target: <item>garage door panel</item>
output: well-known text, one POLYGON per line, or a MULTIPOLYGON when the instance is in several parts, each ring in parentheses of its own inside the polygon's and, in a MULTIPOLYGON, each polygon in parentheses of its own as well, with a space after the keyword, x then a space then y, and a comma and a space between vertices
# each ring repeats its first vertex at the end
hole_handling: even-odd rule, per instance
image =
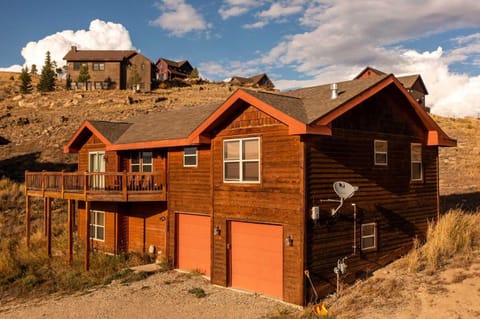
POLYGON ((185 270, 198 270, 210 277, 211 255, 211 226, 210 217, 206 216, 185 214, 177 214, 177 268, 185 270))
POLYGON ((250 290, 281 298, 283 294, 283 231, 282 226, 239 222, 230 222, 231 242, 230 269, 230 281, 232 287, 250 290))

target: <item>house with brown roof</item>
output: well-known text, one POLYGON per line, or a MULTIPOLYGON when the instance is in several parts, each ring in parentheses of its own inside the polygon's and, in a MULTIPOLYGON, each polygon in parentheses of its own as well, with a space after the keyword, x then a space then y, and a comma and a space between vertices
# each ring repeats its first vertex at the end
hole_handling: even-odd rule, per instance
POLYGON ((193 68, 190 63, 186 60, 178 61, 174 61, 163 58, 159 58, 156 63, 157 71, 157 80, 164 81, 178 79, 184 79, 188 78, 193 70, 193 68))
MULTIPOLYGON (((312 87, 281 93, 238 89, 221 104, 189 107, 144 115, 122 122, 85 120, 64 148, 64 153, 78 153, 78 172, 25 172, 27 243, 29 238, 29 221, 33 213, 29 204, 32 197, 44 197, 45 234, 50 238, 52 198, 67 200, 68 234, 67 256, 71 262, 72 254, 74 221, 78 222, 78 238, 84 242, 85 268, 88 270, 92 248, 112 253, 129 252, 152 254, 166 260, 177 269, 202 271, 214 284, 256 292, 301 305, 307 304, 314 292, 304 275, 307 269, 319 295, 334 291, 337 284, 336 268, 341 282, 350 282, 393 260, 411 248, 413 238, 425 239, 428 223, 439 216, 439 147, 452 147, 457 144, 435 122, 395 76, 390 74, 312 87)), ((47 251, 51 255, 51 238, 47 240, 47 251)))
POLYGON ((269 89, 273 89, 274 88, 274 84, 273 83, 265 73, 263 73, 250 77, 245 77, 233 76, 230 81, 231 84, 244 87, 263 88, 269 89))
POLYGON ((74 45, 63 59, 67 61, 67 75, 71 80, 72 89, 88 90, 117 89, 129 89, 134 88, 135 90, 150 91, 152 88, 152 83, 155 78, 156 67, 150 60, 140 53, 134 50, 79 50, 74 45), (89 80, 85 82, 79 81, 79 77, 82 66, 88 69, 89 80))
MULTIPOLYGON (((415 100, 429 112, 429 108, 426 107, 425 100, 425 96, 428 95, 428 92, 422 78, 418 73, 413 75, 399 76, 397 78, 407 90, 415 99, 415 100)), ((377 69, 368 66, 359 73, 354 79, 366 78, 370 77, 379 76, 383 76, 387 74, 377 69)))

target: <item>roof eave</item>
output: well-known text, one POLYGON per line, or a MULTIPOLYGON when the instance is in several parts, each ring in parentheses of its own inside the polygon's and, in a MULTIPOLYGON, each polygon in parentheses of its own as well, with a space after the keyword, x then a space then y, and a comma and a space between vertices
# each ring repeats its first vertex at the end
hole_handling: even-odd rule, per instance
POLYGON ((98 138, 99 138, 102 143, 105 144, 106 148, 113 144, 102 134, 87 120, 85 120, 66 145, 64 146, 63 151, 65 153, 76 153, 80 150, 75 147, 72 146, 82 133, 85 129, 87 129, 98 138))

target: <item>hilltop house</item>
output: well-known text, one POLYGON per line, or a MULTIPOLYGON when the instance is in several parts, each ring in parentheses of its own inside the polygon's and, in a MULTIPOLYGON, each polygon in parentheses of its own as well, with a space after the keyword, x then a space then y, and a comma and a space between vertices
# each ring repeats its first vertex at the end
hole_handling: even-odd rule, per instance
MULTIPOLYGON (((428 95, 428 92, 420 74, 413 74, 413 75, 399 76, 397 78, 404 87, 414 98, 417 102, 429 112, 429 108, 426 107, 425 100, 425 95, 428 95)), ((359 73, 354 79, 367 78, 377 76, 385 76, 386 73, 371 67, 367 67, 359 73)))
POLYGON ((152 89, 152 82, 155 77, 156 68, 153 62, 138 52, 133 50, 79 50, 73 45, 71 49, 65 56, 64 59, 67 63, 67 76, 70 77, 73 89, 99 90, 112 88, 123 89, 132 88, 134 85, 136 90, 149 91, 152 89), (90 79, 85 83, 78 81, 81 68, 84 64, 87 66, 90 79), (137 83, 131 83, 136 78, 137 83))
POLYGON ((265 73, 262 73, 251 77, 246 77, 248 78, 243 77, 233 76, 230 81, 231 84, 246 87, 247 87, 271 89, 275 88, 273 83, 265 73))
POLYGON ((178 269, 202 271, 214 284, 253 291, 301 305, 307 303, 312 292, 303 273, 308 269, 319 294, 325 294, 336 289, 336 276, 333 271, 341 259, 349 265, 341 280, 352 281, 393 260, 410 249, 415 235, 424 239, 428 222, 439 215, 438 148, 456 146, 456 141, 447 136, 395 76, 390 74, 313 87, 282 93, 239 89, 221 104, 185 108, 149 114, 123 122, 85 121, 63 149, 68 153, 78 153, 78 172, 25 172, 27 240, 29 238, 30 198, 36 196, 45 198, 44 214, 47 249, 51 254, 51 198, 67 199, 69 222, 68 257, 72 256, 73 215, 78 212, 78 235, 85 243, 85 265, 88 270, 90 252, 92 248, 114 253, 125 251, 156 254, 178 269), (332 184, 338 180, 359 187, 332 216, 331 210, 339 205, 332 184))
POLYGON ((156 62, 157 72, 157 80, 164 81, 169 80, 180 79, 184 79, 188 78, 193 70, 193 68, 190 63, 186 60, 180 61, 174 61, 163 58, 161 58, 156 62))

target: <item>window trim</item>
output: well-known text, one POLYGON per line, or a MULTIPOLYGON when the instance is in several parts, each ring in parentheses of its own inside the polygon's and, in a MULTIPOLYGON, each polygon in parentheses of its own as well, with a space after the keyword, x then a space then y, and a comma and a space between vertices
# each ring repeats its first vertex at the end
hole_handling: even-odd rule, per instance
POLYGON ((261 184, 261 141, 260 137, 245 137, 247 138, 243 138, 223 139, 223 148, 222 150, 223 154, 223 183, 242 184, 261 184), (246 160, 242 158, 243 152, 243 141, 256 140, 257 142, 257 151, 258 157, 254 160, 246 160), (258 162, 258 180, 253 181, 249 180, 244 180, 243 171, 243 162, 258 162), (239 156, 238 160, 229 160, 225 159, 225 145, 229 142, 239 142, 239 156), (226 171, 225 166, 226 163, 239 163, 239 176, 238 180, 226 179, 225 174, 226 171))
POLYGON ((130 155, 130 172, 137 173, 153 173, 154 165, 153 166, 154 159, 154 155, 153 151, 138 151, 136 152, 132 152, 130 155), (151 163, 144 164, 144 158, 143 153, 151 153, 151 163), (145 172, 144 170, 144 166, 150 166, 152 170, 145 172), (134 158, 135 155, 137 159, 138 157, 138 164, 133 164, 132 161, 134 158), (138 166, 139 170, 137 171, 133 171, 132 168, 134 166, 138 166))
POLYGON ((94 62, 92 66, 93 71, 105 71, 105 63, 95 62, 94 62))
POLYGON ((198 148, 194 146, 185 146, 183 152, 183 167, 197 167, 198 165, 198 148), (186 160, 187 156, 189 158, 195 158, 195 164, 186 164, 186 160), (185 150, 187 149, 193 149, 195 150, 195 154, 186 154, 185 150))
POLYGON ((410 177, 412 182, 419 182, 423 181, 423 153, 422 144, 420 143, 411 143, 410 146, 410 167, 411 175, 410 177), (420 149, 420 161, 414 161, 413 158, 413 148, 415 147, 419 147, 420 149), (420 164, 420 174, 419 178, 414 178, 413 174, 414 170, 413 171, 414 164, 420 164))
POLYGON ((361 251, 373 251, 378 249, 378 238, 377 223, 375 222, 370 222, 372 223, 367 223, 361 224, 361 228, 360 241, 361 251), (369 235, 364 235, 364 228, 368 226, 373 226, 374 231, 373 234, 369 235), (373 236, 373 246, 365 247, 364 246, 364 239, 368 238, 372 238, 373 236))
POLYGON ((388 141, 386 140, 375 139, 374 142, 374 165, 377 166, 388 166, 388 141), (378 151, 377 148, 377 142, 386 144, 386 151, 378 151), (377 154, 385 154, 385 162, 377 162, 377 154))
POLYGON ((89 212, 90 214, 94 213, 94 217, 93 220, 91 215, 90 218, 90 225, 89 223, 90 231, 90 239, 97 241, 104 242, 105 240, 105 229, 106 217, 106 213, 105 211, 97 210, 90 210, 89 212), (98 220, 98 216, 96 215, 99 213, 103 214, 103 225, 97 224, 98 220), (98 238, 98 231, 99 227, 103 229, 103 239, 98 238))

